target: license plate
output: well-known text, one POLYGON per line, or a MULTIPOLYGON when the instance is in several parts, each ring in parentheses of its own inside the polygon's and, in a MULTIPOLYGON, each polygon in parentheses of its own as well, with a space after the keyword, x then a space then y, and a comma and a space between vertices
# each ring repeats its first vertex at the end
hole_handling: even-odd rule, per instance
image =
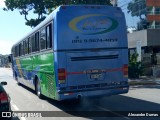
POLYGON ((96 74, 91 74, 90 77, 92 79, 97 79, 102 77, 102 74, 100 73, 96 74))

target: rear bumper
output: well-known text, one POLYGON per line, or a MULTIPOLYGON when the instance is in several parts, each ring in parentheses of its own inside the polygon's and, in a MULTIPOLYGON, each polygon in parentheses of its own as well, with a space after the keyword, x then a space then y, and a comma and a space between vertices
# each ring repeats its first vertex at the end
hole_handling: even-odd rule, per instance
POLYGON ((119 86, 106 88, 90 89, 85 89, 70 91, 61 91, 57 92, 59 93, 59 100, 75 99, 76 99, 80 96, 81 97, 92 97, 96 96, 94 97, 101 96, 106 96, 115 95, 119 94, 128 93, 129 87, 129 85, 124 85, 126 86, 119 86))

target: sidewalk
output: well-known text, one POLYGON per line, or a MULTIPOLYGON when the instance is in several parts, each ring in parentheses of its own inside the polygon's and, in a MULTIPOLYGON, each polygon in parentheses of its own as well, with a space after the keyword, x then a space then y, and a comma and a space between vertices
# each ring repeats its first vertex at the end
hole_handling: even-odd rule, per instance
POLYGON ((143 76, 138 79, 128 79, 129 83, 130 86, 139 85, 160 85, 160 78, 151 77, 145 76, 143 76))

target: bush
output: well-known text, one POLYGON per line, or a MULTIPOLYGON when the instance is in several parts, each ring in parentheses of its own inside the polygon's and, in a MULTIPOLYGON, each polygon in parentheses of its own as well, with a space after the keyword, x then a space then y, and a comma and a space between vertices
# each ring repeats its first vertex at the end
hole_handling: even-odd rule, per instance
POLYGON ((143 68, 142 63, 137 61, 138 55, 139 54, 135 53, 131 55, 130 54, 129 62, 128 71, 129 69, 128 73, 129 71, 129 78, 139 78, 139 76, 143 75, 144 71, 144 66, 143 68))

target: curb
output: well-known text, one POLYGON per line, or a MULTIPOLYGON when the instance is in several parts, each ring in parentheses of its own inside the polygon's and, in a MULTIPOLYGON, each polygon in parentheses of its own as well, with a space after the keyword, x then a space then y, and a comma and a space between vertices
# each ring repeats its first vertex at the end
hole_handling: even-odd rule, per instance
POLYGON ((130 86, 139 85, 160 85, 159 83, 155 82, 147 82, 149 81, 143 82, 132 81, 130 82, 129 83, 130 86))

